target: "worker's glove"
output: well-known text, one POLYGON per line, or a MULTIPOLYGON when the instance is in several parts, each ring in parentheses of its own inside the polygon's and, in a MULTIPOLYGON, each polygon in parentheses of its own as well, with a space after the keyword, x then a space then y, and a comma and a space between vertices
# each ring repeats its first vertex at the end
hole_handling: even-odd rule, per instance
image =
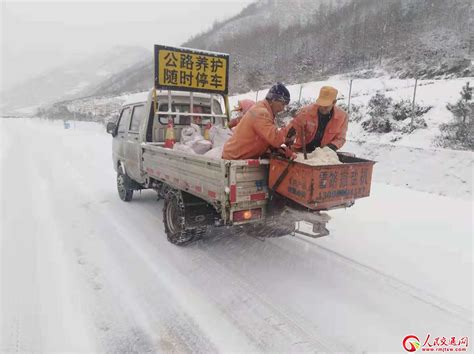
POLYGON ((291 160, 292 160, 296 159, 297 155, 288 147, 286 146, 282 146, 280 149, 281 154, 285 156, 287 158, 291 160))
POLYGON ((327 144, 329 145, 325 145, 334 151, 337 151, 337 147, 336 146, 332 144, 327 144))
POLYGON ((289 146, 293 145, 296 138, 296 129, 293 127, 291 127, 288 131, 286 136, 285 139, 285 145, 289 146))

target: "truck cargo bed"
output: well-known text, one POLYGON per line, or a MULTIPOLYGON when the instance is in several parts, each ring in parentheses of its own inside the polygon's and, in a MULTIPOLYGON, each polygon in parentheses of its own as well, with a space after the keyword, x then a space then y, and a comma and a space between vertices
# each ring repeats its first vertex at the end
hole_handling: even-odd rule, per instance
POLYGON ((225 200, 225 187, 227 187, 225 160, 217 160, 198 155, 192 155, 187 153, 165 148, 154 144, 146 144, 142 144, 143 152, 143 169, 149 176, 164 182, 176 188, 198 196, 210 203, 225 200))
POLYGON ((165 183, 175 188, 194 195, 213 205, 216 209, 222 213, 222 218, 226 224, 234 224, 243 222, 234 220, 234 212, 241 210, 252 210, 259 209, 259 219, 249 220, 245 222, 257 221, 265 217, 268 195, 267 177, 269 160, 233 160, 215 159, 199 155, 193 155, 188 153, 165 148, 157 144, 142 143, 143 170, 148 177, 165 183))

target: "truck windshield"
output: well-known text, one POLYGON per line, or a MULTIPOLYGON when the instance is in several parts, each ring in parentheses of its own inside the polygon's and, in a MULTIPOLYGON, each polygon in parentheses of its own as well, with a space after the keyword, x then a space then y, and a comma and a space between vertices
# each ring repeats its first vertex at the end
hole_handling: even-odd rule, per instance
MULTIPOLYGON (((193 117, 181 115, 177 114, 178 115, 173 115, 174 123, 176 125, 189 125, 191 122, 198 125, 205 125, 211 121, 210 117, 193 116, 193 117)), ((186 103, 172 103, 172 112, 177 112, 190 113, 190 105, 186 103)), ((209 114, 211 113, 211 109, 209 105, 195 104, 193 106, 193 113, 200 113, 209 114)), ((168 115, 164 114, 160 114, 159 117, 160 124, 165 125, 168 123, 168 115)), ((216 102, 214 102, 214 114, 222 114, 221 106, 216 102)), ((159 105, 159 111, 168 111, 168 103, 164 103, 159 105)))

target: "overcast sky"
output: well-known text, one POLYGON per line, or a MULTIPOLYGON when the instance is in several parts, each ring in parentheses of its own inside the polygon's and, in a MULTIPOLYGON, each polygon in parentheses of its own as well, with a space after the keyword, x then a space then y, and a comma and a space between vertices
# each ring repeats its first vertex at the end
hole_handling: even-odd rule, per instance
POLYGON ((3 89, 25 80, 46 70, 117 45, 138 45, 152 50, 153 44, 180 45, 193 35, 208 29, 214 21, 228 18, 236 14, 254 0, 199 1, 195 0, 179 1, 116 2, 112 1, 92 2, 88 1, 24 2, 1 0, 1 85, 3 89))

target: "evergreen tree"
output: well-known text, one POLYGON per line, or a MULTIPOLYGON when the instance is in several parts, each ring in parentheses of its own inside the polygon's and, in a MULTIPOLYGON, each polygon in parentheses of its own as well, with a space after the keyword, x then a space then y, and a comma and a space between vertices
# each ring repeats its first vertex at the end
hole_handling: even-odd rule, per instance
POLYGON ((472 102, 472 98, 473 88, 469 86, 469 82, 467 82, 465 86, 462 87, 462 91, 460 92, 461 98, 453 105, 449 104, 446 106, 449 111, 452 112, 455 117, 460 120, 462 124, 466 124, 466 119, 472 119, 473 112, 474 108, 474 102, 472 102))
POLYGON ((474 149, 474 102, 472 98, 473 88, 471 88, 468 81, 460 93, 461 96, 455 104, 449 104, 445 107, 454 115, 454 121, 440 126, 441 134, 441 138, 440 145, 446 147, 457 147, 466 148, 472 150, 474 149))

